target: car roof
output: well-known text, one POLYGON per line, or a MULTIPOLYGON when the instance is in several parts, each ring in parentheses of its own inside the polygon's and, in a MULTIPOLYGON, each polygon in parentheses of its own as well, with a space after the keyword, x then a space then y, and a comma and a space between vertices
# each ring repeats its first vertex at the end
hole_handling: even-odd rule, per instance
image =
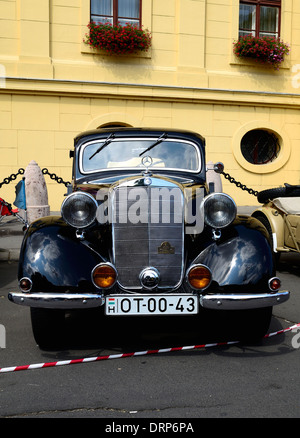
POLYGON ((161 135, 165 133, 169 135, 170 137, 174 137, 195 140, 201 143, 203 147, 205 144, 205 139, 199 134, 195 132, 186 130, 176 129, 149 128, 120 127, 110 127, 106 128, 100 128, 79 133, 74 140, 74 145, 81 143, 83 139, 86 139, 92 137, 104 137, 112 133, 116 134, 120 132, 120 137, 128 137, 134 135, 140 135, 152 137, 155 136, 159 137, 161 135))

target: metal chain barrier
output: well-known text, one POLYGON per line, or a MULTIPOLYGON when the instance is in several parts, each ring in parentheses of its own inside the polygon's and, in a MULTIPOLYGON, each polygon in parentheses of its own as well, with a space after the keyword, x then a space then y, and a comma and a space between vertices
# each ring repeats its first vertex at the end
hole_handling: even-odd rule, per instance
POLYGON ((69 181, 65 181, 60 177, 59 177, 54 173, 50 173, 48 169, 43 167, 42 172, 45 176, 46 174, 50 176, 51 179, 54 180, 59 184, 64 184, 66 187, 71 184, 69 181))
POLYGON ((247 186, 238 181, 237 181, 229 174, 223 171, 219 173, 226 177, 224 178, 230 181, 228 182, 235 184, 235 185, 243 190, 248 192, 248 193, 257 197, 257 196, 259 192, 247 187, 247 186))
MULTIPOLYGON (((228 173, 227 173, 223 171, 219 173, 231 183, 235 184, 238 187, 252 195, 257 196, 259 192, 247 187, 247 186, 238 181, 228 173)), ((64 184, 66 187, 72 183, 68 181, 64 181, 63 178, 59 177, 54 173, 50 173, 48 169, 43 167, 42 172, 45 175, 49 175, 51 179, 56 181, 59 184, 64 184)), ((23 175, 25 171, 23 168, 20 168, 17 173, 13 173, 9 176, 5 178, 4 179, 0 184, 0 188, 1 188, 3 184, 8 184, 12 181, 16 180, 17 176, 19 175, 23 175)))
POLYGON ((23 175, 25 171, 23 168, 20 168, 17 173, 13 173, 9 176, 5 178, 4 179, 0 184, 0 188, 1 188, 3 184, 8 184, 12 181, 16 180, 17 176, 19 175, 23 175))

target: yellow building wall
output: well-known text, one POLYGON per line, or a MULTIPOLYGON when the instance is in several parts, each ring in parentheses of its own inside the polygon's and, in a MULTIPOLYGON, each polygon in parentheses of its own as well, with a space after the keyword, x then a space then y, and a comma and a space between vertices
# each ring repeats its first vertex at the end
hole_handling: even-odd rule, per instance
MULTIPOLYGON (((89 19, 89 0, 0 0, 0 181, 21 167, 25 168, 32 159, 66 180, 71 180, 71 163, 69 152, 73 145, 73 138, 78 132, 116 122, 133 126, 191 129, 200 133, 206 138, 207 160, 224 162, 226 171, 239 181, 256 190, 275 187, 284 183, 300 184, 300 131, 299 127, 300 47, 300 2, 286 0, 282 2, 282 39, 291 44, 291 53, 280 70, 276 71, 235 59, 231 47, 238 34, 239 0, 143 0, 143 25, 152 32, 152 47, 147 54, 129 56, 107 56, 96 52, 83 43, 89 19), (240 140, 246 132, 255 128, 271 129, 281 138, 281 151, 277 160, 270 164, 257 166, 249 164, 240 153, 240 140)), ((59 211, 66 188, 53 181, 46 175, 50 207, 52 211, 59 211)), ((234 197, 238 205, 257 205, 256 198, 223 179, 223 190, 234 197)), ((11 203, 15 198, 13 182, 0 188, 0 196, 11 203)))

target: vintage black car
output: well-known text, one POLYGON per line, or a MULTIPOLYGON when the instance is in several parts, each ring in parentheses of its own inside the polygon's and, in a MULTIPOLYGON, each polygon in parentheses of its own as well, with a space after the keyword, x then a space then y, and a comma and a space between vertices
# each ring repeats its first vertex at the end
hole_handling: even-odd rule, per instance
MULTIPOLYGON (((128 128, 107 128, 82 133, 75 138, 74 147, 70 154, 73 158, 73 178, 69 193, 62 202, 61 215, 42 218, 30 224, 23 241, 19 265, 19 292, 11 292, 8 298, 15 303, 30 306, 34 337, 40 346, 56 345, 63 333, 62 326, 65 312, 74 309, 84 309, 103 306, 105 320, 115 318, 115 324, 129 316, 139 315, 149 318, 153 315, 195 315, 210 311, 217 318, 221 311, 242 315, 243 329, 237 327, 236 337, 249 335, 262 336, 268 331, 273 306, 288 300, 289 291, 280 291, 280 280, 276 277, 268 233, 257 219, 246 216, 238 216, 235 202, 225 193, 209 193, 206 177, 205 140, 198 134, 189 131, 128 128)), ((215 171, 222 171, 222 165, 216 164, 215 171)))

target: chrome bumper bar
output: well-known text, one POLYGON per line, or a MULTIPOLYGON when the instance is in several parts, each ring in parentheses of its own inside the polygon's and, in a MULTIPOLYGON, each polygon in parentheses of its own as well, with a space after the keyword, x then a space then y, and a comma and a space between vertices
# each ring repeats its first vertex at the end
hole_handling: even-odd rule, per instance
POLYGON ((32 293, 12 292, 8 294, 8 299, 14 303, 27 306, 39 308, 68 309, 68 310, 75 309, 92 308, 101 306, 106 302, 103 296, 98 294, 80 293, 76 294, 64 293, 46 293, 42 292, 32 293))
MULTIPOLYGON (((9 300, 16 304, 40 308, 67 309, 78 309, 99 307, 105 304, 105 299, 102 295, 85 293, 74 294, 66 293, 45 293, 43 292, 35 293, 10 292, 8 296, 9 300)), ((200 305, 204 308, 220 310, 235 310, 252 309, 264 307, 271 307, 282 303, 288 300, 290 295, 289 291, 280 291, 282 292, 255 294, 214 294, 200 295, 200 305)))
POLYGON ((271 293, 253 294, 216 294, 200 296, 200 303, 202 307, 211 309, 228 310, 235 310, 252 309, 266 307, 271 307, 275 305, 281 304, 289 299, 290 291, 282 291, 280 292, 271 293))

